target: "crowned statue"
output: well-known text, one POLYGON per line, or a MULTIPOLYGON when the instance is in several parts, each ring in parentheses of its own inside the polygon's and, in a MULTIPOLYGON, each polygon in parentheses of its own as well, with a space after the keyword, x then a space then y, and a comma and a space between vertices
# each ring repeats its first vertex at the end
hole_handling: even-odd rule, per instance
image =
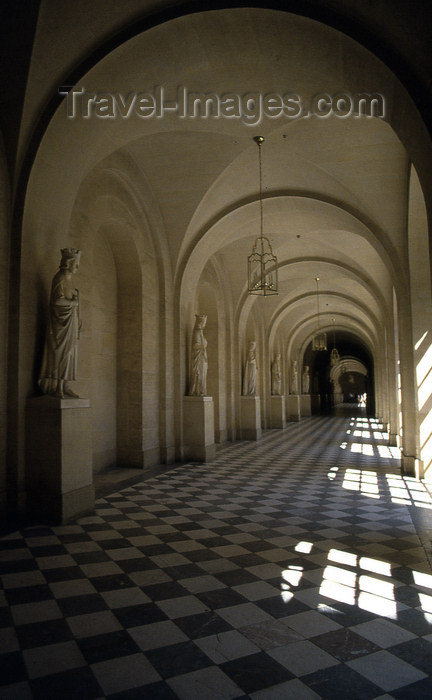
POLYGON ((81 251, 73 248, 63 248, 61 252, 61 259, 59 269, 52 281, 46 338, 42 365, 39 382, 39 386, 44 394, 53 395, 59 398, 79 398, 70 388, 70 382, 76 380, 77 366, 77 348, 81 325, 79 305, 79 291, 74 287, 73 277, 76 273, 79 266, 81 251))
POLYGON ((243 396, 256 395, 257 364, 256 363, 256 341, 249 341, 243 380, 243 396))
POLYGON ((271 367, 271 391, 272 395, 281 395, 281 378, 282 380, 281 374, 280 353, 277 353, 271 367))
POLYGON ((207 321, 207 315, 201 314, 195 316, 195 323, 192 334, 191 361, 190 386, 189 396, 206 396, 206 384, 208 364, 207 353, 207 340, 205 339, 203 330, 207 321))
POLYGON ((298 382, 298 375, 297 362, 295 359, 292 364, 291 381, 291 389, 290 393, 293 395, 299 393, 298 382))

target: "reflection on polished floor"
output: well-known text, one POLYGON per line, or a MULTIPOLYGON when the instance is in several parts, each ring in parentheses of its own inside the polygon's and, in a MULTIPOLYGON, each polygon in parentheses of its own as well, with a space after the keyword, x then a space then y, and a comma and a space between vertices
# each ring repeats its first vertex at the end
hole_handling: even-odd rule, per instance
POLYGON ((335 417, 314 417, 266 433, 259 443, 237 442, 221 447, 213 464, 186 464, 111 487, 106 476, 95 514, 69 526, 50 527, 34 525, 1 537, 0 698, 70 698, 220 700, 239 698, 267 699, 432 698, 432 571, 426 554, 432 528, 432 497, 421 482, 401 476, 397 449, 388 447, 383 426, 346 408, 335 417))

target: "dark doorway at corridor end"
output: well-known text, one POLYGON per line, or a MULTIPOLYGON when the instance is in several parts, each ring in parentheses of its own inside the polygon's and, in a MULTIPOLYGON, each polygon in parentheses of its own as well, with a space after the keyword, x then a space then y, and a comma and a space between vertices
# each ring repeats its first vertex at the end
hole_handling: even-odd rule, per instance
POLYGON ((313 351, 311 342, 305 351, 303 364, 310 366, 311 382, 311 393, 320 395, 320 413, 330 413, 340 404, 351 404, 353 409, 358 406, 363 409, 363 415, 375 416, 374 371, 374 365, 372 355, 362 340, 353 334, 345 331, 338 331, 328 334, 327 351, 313 351), (331 364, 331 350, 336 347, 340 357, 339 364, 335 366, 331 364))

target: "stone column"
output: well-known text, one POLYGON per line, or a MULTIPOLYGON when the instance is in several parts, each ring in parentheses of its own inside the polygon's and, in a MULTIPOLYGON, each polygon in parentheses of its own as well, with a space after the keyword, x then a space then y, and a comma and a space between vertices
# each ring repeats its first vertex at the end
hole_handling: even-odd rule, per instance
POLYGON ((183 399, 183 427, 184 459, 193 461, 208 462, 214 459, 216 451, 214 437, 214 414, 213 397, 209 396, 185 396, 183 399))
POLYGON ((29 508, 31 515, 48 522, 66 523, 94 510, 94 492, 92 462, 92 434, 90 400, 83 398, 60 398, 48 396, 28 399, 26 406, 26 461, 29 508))
POLYGON ((261 423, 260 397, 251 395, 249 396, 241 396, 241 439, 246 440, 259 440, 262 434, 261 423))
POLYGON ((296 394, 292 394, 287 396, 286 406, 287 420, 292 422, 296 422, 300 421, 301 417, 300 406, 300 396, 296 394))
POLYGON ((271 428, 279 429, 285 427, 285 397, 280 395, 271 395, 271 428))

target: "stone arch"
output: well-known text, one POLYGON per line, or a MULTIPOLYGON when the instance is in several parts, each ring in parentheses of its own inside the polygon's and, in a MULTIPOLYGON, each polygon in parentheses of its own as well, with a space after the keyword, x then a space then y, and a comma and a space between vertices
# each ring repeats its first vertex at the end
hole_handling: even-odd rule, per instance
MULTIPOLYGON (((0 326, 3 330, 0 345, 0 514, 6 512, 7 502, 8 481, 6 451, 7 439, 7 381, 8 373, 7 369, 8 349, 7 343, 9 294, 9 244, 10 210, 9 202, 10 194, 9 178, 2 134, 0 131, 0 326)), ((10 480, 12 475, 8 475, 10 480)))
MULTIPOLYGON (((320 68, 313 55, 304 52, 304 40, 313 37, 321 48, 326 71, 333 79, 329 89, 340 80, 340 71, 352 65, 353 71, 347 71, 349 84, 354 87, 368 77, 378 86, 387 86, 390 97, 388 122, 417 166, 425 192, 432 190, 425 164, 429 160, 430 148, 426 143, 424 124, 416 113, 414 104, 391 72, 361 46, 323 25, 286 13, 256 8, 225 8, 211 15, 194 5, 189 17, 182 16, 184 5, 159 24, 162 15, 156 15, 143 24, 138 24, 93 55, 87 64, 75 67, 70 84, 77 84, 85 77, 90 90, 99 84, 100 79, 111 72, 117 81, 125 76, 121 71, 126 64, 133 72, 132 79, 140 74, 141 61, 149 60, 145 67, 147 78, 156 67, 161 69, 161 79, 171 84, 184 75, 185 64, 176 60, 177 42, 168 40, 181 34, 188 45, 190 65, 198 65, 196 58, 207 58, 204 77, 215 76, 215 89, 222 87, 231 56, 225 42, 238 48, 233 38, 233 32, 237 33, 246 48, 256 29, 265 23, 266 31, 283 24, 280 33, 282 49, 287 30, 295 28, 299 43, 298 51, 305 55, 304 73, 314 74, 308 67, 320 68), (212 22, 215 18, 219 35, 218 51, 209 51, 208 36, 215 37, 212 22), (170 46, 170 51, 159 50, 170 46)), ((70 124, 65 128, 65 105, 50 107, 49 119, 41 127, 34 142, 38 153, 28 153, 33 168, 27 182, 25 173, 18 199, 25 199, 22 233, 23 251, 21 271, 27 280, 21 291, 19 356, 22 368, 14 378, 22 420, 24 396, 31 390, 34 377, 34 338, 37 334, 36 309, 40 307, 49 267, 55 265, 54 252, 67 231, 77 192, 85 175, 115 150, 124 148, 127 157, 133 158, 132 151, 139 139, 143 142, 159 130, 160 140, 168 140, 178 126, 171 118, 163 124, 135 123, 110 124, 97 139, 88 122, 70 124), (54 168, 53 163, 68 164, 54 168)), ((178 272, 174 299, 168 292, 162 318, 167 319, 164 332, 166 341, 163 351, 165 364, 163 402, 166 419, 164 443, 167 455, 169 450, 169 423, 174 424, 173 413, 181 417, 181 410, 174 400, 174 385, 180 398, 183 377, 181 312, 188 292, 182 286, 185 280, 195 288, 202 270, 213 255, 223 265, 221 250, 215 239, 223 228, 232 229, 231 207, 236 206, 240 213, 239 222, 245 226, 256 220, 256 187, 245 187, 244 197, 231 204, 237 190, 228 191, 236 177, 236 169, 227 167, 232 161, 233 137, 237 137, 236 125, 205 123, 199 127, 205 135, 211 134, 211 148, 205 152, 209 163, 217 160, 219 169, 211 175, 223 174, 224 184, 221 189, 208 180, 206 184, 209 197, 202 195, 190 209, 190 223, 184 245, 176 241, 171 252, 172 269, 178 272), (202 247, 196 237, 211 228, 212 232, 202 247), (172 349, 180 349, 180 358, 168 360, 170 340, 172 349), (176 267, 176 253, 181 248, 181 262, 176 267), (194 245, 200 254, 194 258, 194 245)), ((341 191, 333 199, 318 192, 315 197, 321 208, 343 209, 347 219, 359 211, 358 223, 372 239, 375 233, 373 216, 367 219, 360 194, 356 205, 345 206, 341 191)), ((276 184, 269 189, 268 204, 276 209, 286 200, 313 198, 304 186, 297 189, 276 184)), ((240 317, 239 336, 243 335, 249 317, 255 317, 261 328, 263 320, 258 308, 250 308, 241 293, 235 325, 240 317)), ((409 304, 403 292, 409 290, 404 270, 395 266, 394 281, 401 299, 400 308, 402 317, 411 315, 409 304)), ((388 272, 392 266, 392 247, 378 237, 386 268, 388 272)), ((244 59, 239 77, 250 76, 249 51, 239 52, 244 59)), ((267 53, 254 42, 250 45, 259 51, 260 69, 264 69, 267 53)), ((298 124, 290 128, 288 141, 293 141, 302 127, 298 124)), ((239 136, 238 151, 245 151, 246 138, 239 136)), ((196 134, 196 126, 185 122, 184 130, 196 134)), ((22 211, 17 208, 16 221, 21 222, 22 211)), ((167 150, 160 153, 167 160, 171 153, 167 150)), ((408 351, 403 355, 409 363, 412 357, 408 351)), ((245 153, 243 162, 247 165, 250 156, 245 153)), ((412 329, 409 323, 404 328, 410 335, 412 329)), ((268 351, 263 339, 262 354, 268 351)), ((104 237, 115 235, 106 229, 104 237)), ((405 231, 398 232, 402 240, 405 231)))
POLYGON ((83 339, 83 352, 86 359, 82 383, 89 387, 93 410, 93 456, 95 472, 114 466, 145 467, 159 462, 162 439, 160 418, 161 394, 159 345, 160 325, 160 269, 147 223, 124 178, 119 178, 116 172, 102 170, 85 179, 77 197, 71 220, 71 234, 75 240, 83 239, 83 245, 89 248, 89 265, 84 285, 85 299, 92 326, 83 339))

